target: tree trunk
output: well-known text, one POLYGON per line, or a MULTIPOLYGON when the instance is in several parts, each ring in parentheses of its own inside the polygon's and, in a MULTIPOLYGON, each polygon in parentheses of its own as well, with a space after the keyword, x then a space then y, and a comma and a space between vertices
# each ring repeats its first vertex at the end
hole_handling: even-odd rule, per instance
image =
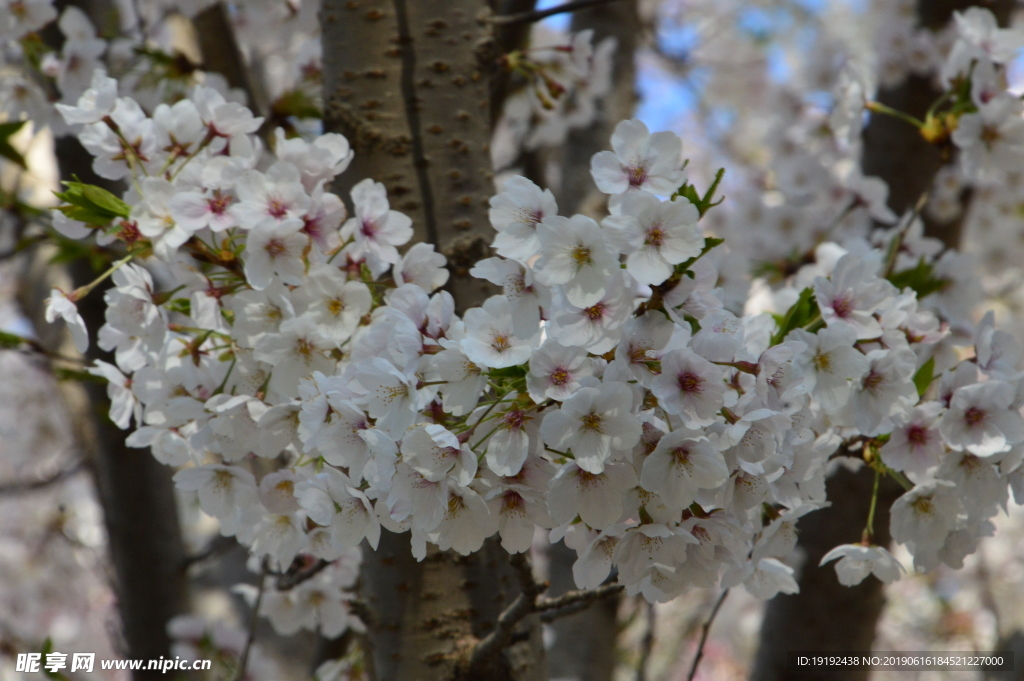
MULTIPOLYGON (((323 25, 325 130, 347 135, 356 157, 335 188, 342 193, 367 176, 385 183, 393 208, 407 213, 414 220, 415 240, 431 243, 448 258, 452 276, 447 286, 460 311, 480 303, 491 290, 468 276, 469 267, 488 254, 493 233, 487 219, 487 200, 493 192, 489 147, 491 133, 489 87, 494 58, 487 4, 482 0, 368 0, 364 2, 324 0, 321 19, 323 25)), ((373 677, 381 681, 421 681, 456 678, 474 643, 492 630, 498 615, 519 593, 506 553, 493 538, 476 554, 466 557, 432 548, 422 563, 411 556, 409 537, 384 531, 377 551, 365 550, 359 590, 368 617, 367 651, 373 677)), ((543 657, 538 619, 531 618, 522 637, 484 673, 486 679, 542 679, 543 657)))
MULTIPOLYGON (((805 516, 799 522, 800 546, 806 554, 799 577, 800 593, 792 595, 778 595, 767 604, 752 675, 752 681, 865 681, 870 673, 863 669, 788 668, 787 656, 790 651, 870 651, 875 637, 875 625, 884 608, 883 584, 872 575, 856 587, 845 587, 838 583, 833 564, 818 567, 825 553, 840 544, 859 542, 868 514, 874 479, 874 473, 865 466, 855 474, 842 467, 827 480, 827 494, 833 505, 805 516)), ((890 543, 889 508, 902 493, 902 488, 887 479, 881 487, 874 525, 876 543, 885 547, 890 543)))
MULTIPOLYGON (((777 596, 767 604, 752 676, 753 681, 800 680, 860 681, 868 677, 864 670, 830 669, 827 674, 807 668, 792 670, 786 668, 787 651, 870 650, 874 641, 876 625, 884 606, 884 585, 873 576, 851 589, 838 584, 833 566, 817 567, 824 552, 839 544, 858 541, 866 519, 874 474, 866 467, 854 475, 842 468, 827 481, 828 497, 833 506, 804 517, 799 523, 800 535, 799 545, 807 554, 799 580, 800 594, 777 596)), ((935 174, 946 160, 907 123, 888 116, 873 115, 864 133, 863 173, 883 178, 890 187, 889 206, 898 214, 912 207, 932 184, 935 174)), ((927 79, 912 75, 900 86, 881 90, 876 97, 881 103, 921 118, 940 94, 927 79)), ((1013 5, 1013 1, 971 2, 964 0, 919 0, 917 9, 919 24, 936 31, 946 25, 954 12, 976 4, 993 10, 1002 26, 1007 25, 1013 5)), ((875 521, 875 541, 884 547, 889 543, 889 507, 902 492, 893 482, 883 481, 875 521)), ((952 248, 959 244, 961 220, 942 225, 926 219, 926 231, 952 248)))

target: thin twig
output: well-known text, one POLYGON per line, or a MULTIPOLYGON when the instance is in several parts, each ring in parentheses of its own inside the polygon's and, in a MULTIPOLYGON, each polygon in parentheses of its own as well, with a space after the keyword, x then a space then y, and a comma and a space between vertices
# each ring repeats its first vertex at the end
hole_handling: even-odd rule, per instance
POLYGON ((523 23, 534 23, 555 15, 572 12, 612 2, 617 0, 575 0, 550 8, 494 17, 491 22, 496 25, 511 25, 523 23))
POLYGON ((232 537, 228 537, 219 534, 208 542, 206 546, 196 554, 186 557, 182 562, 182 571, 197 563, 202 562, 227 549, 233 546, 238 542, 232 537))
POLYGON ((647 625, 645 633, 641 642, 641 650, 635 677, 636 681, 646 681, 647 677, 647 667, 652 653, 655 636, 656 614, 655 604, 645 602, 647 609, 647 625))
POLYGON ((703 624, 701 637, 699 643, 693 662, 687 677, 687 681, 693 681, 699 665, 704 653, 704 649, 711 626, 729 591, 726 588, 716 602, 707 621, 703 624))
POLYGON ((319 559, 316 563, 305 569, 298 569, 299 563, 295 563, 285 572, 277 575, 276 589, 279 591, 287 591, 310 579, 332 564, 330 561, 319 559))
POLYGON ((56 472, 48 477, 37 480, 29 481, 17 481, 0 484, 0 496, 9 496, 29 493, 41 490, 74 476, 85 469, 84 462, 80 461, 67 468, 56 472))
POLYGON ((241 681, 245 678, 246 669, 251 650, 255 640, 259 611, 265 589, 266 581, 269 572, 267 560, 265 557, 259 579, 259 584, 256 598, 252 610, 248 635, 245 646, 239 661, 238 671, 234 681, 241 681))
POLYGON ((621 592, 625 587, 620 584, 605 584, 594 589, 569 591, 562 595, 554 598, 546 598, 538 599, 534 610, 540 612, 550 610, 559 609, 577 604, 583 604, 585 608, 596 601, 608 596, 621 592))

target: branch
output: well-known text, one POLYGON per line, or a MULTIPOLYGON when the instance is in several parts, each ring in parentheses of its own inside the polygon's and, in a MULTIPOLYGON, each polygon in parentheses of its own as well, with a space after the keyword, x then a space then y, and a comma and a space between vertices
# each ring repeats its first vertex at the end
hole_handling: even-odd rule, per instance
POLYGON ((655 604, 651 603, 646 603, 647 613, 647 627, 641 642, 641 651, 640 658, 637 665, 635 677, 635 681, 647 681, 647 669, 652 652, 655 638, 656 614, 655 604))
POLYGON ((543 10, 537 10, 508 15, 494 17, 491 22, 496 25, 509 25, 538 22, 548 17, 564 13, 573 12, 608 3, 616 0, 573 0, 561 5, 543 10))
POLYGON ((711 626, 729 591, 726 588, 716 602, 712 610, 708 619, 704 624, 702 628, 702 633, 694 659, 687 677, 687 681, 693 681, 699 664, 703 656, 705 646, 711 626))
POLYGON ((48 477, 32 481, 17 481, 0 484, 0 496, 6 495, 11 496, 34 492, 41 490, 65 480, 76 475, 84 470, 85 466, 81 460, 65 469, 56 472, 48 477))
POLYGON ((330 561, 320 559, 311 566, 304 569, 300 569, 301 562, 297 561, 285 572, 277 575, 276 589, 279 591, 287 591, 310 579, 332 564, 330 561))
POLYGON ((199 553, 186 557, 182 562, 182 570, 185 570, 194 564, 202 562, 227 549, 237 544, 234 538, 221 535, 218 535, 211 540, 207 544, 199 553))
POLYGON ((616 594, 624 590, 624 585, 618 584, 605 584, 594 589, 569 591, 559 597, 538 599, 534 610, 541 612, 555 610, 559 612, 553 613, 554 619, 563 615, 562 608, 574 607, 573 612, 584 609, 594 602, 607 596, 616 594))
POLYGON ((235 681, 242 681, 246 675, 246 669, 251 650, 255 640, 259 610, 265 590, 266 580, 268 573, 268 559, 264 557, 262 568, 259 579, 259 585, 256 599, 252 607, 252 612, 250 623, 248 636, 240 658, 237 673, 235 677, 235 681))
POLYGON ((519 576, 521 592, 514 602, 500 615, 493 631, 474 646, 469 663, 469 671, 485 669, 486 661, 496 656, 511 643, 516 625, 536 610, 538 594, 547 586, 536 582, 533 577, 531 567, 524 553, 518 553, 511 556, 510 561, 519 576))
POLYGON ((625 586, 618 584, 603 585, 595 589, 570 591, 556 598, 540 598, 539 596, 549 585, 545 583, 539 583, 534 579, 530 564, 524 553, 512 555, 510 560, 519 577, 521 592, 514 602, 500 615, 493 631, 477 643, 472 652, 469 663, 470 672, 484 669, 487 660, 497 655, 512 642, 516 626, 529 615, 542 612, 541 619, 545 622, 585 609, 595 601, 623 590, 625 586))

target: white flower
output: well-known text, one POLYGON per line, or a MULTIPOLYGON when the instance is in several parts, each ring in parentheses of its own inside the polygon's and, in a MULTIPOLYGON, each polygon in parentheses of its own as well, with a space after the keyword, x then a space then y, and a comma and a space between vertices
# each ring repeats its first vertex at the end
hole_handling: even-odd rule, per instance
MULTIPOLYGON (((66 123, 70 125, 97 123, 112 112, 117 99, 117 80, 108 77, 104 69, 100 68, 93 71, 91 87, 80 96, 75 107, 59 103, 55 104, 55 108, 61 113, 66 123)), ((40 13, 44 14, 53 13, 50 19, 56 16, 48 0, 38 0, 27 2, 23 0, 14 0, 27 10, 26 19, 41 19, 40 13)), ((17 19, 18 13, 12 12, 8 15, 13 19, 17 19)), ((0 27, 0 36, 5 32, 0 27)))
POLYGON ((536 234, 537 226, 546 218, 557 215, 557 206, 551 190, 542 190, 535 184, 522 176, 515 176, 507 181, 500 192, 490 199, 489 220, 498 233, 494 240, 494 247, 499 255, 527 264, 530 259, 539 252, 540 244, 536 234))
POLYGON ((282 128, 275 129, 274 152, 279 160, 291 163, 301 171, 302 181, 306 190, 311 192, 320 182, 328 182, 346 169, 354 156, 349 142, 343 135, 335 133, 326 133, 315 138, 312 142, 308 142, 301 137, 287 138, 282 128))
POLYGON ((45 302, 45 318, 48 323, 53 323, 59 316, 64 320, 72 336, 76 349, 83 354, 89 346, 89 335, 83 319, 79 313, 74 300, 67 294, 56 288, 51 290, 50 296, 45 302))
POLYGON ((661 374, 651 381, 651 390, 658 399, 661 406, 669 413, 683 416, 689 428, 708 425, 713 422, 724 404, 725 389, 722 370, 688 349, 679 349, 663 355, 661 374))
POLYGON ((916 406, 903 423, 892 431, 890 438, 880 450, 882 461, 895 470, 923 475, 928 469, 938 464, 945 450, 936 424, 943 409, 939 402, 928 402, 916 406))
POLYGON ((835 547, 823 556, 818 566, 823 566, 827 563, 838 558, 841 559, 835 566, 837 576, 840 583, 845 586, 854 586, 860 583, 870 574, 874 574, 878 579, 887 584, 899 579, 905 570, 890 552, 883 547, 846 544, 835 547))
POLYGON ((560 451, 572 450, 577 465, 585 471, 592 473, 601 473, 606 463, 615 453, 631 449, 639 442, 642 429, 639 419, 632 413, 633 394, 628 385, 621 383, 605 383, 597 387, 581 387, 574 395, 562 402, 560 409, 545 416, 540 429, 541 436, 548 445, 560 451))
POLYGON ((538 281, 549 286, 560 285, 570 302, 581 307, 591 306, 599 301, 606 293, 606 282, 618 266, 617 259, 608 246, 604 232, 594 220, 582 215, 576 215, 569 219, 558 216, 548 217, 536 228, 541 247, 541 257, 534 265, 535 276, 538 281))
POLYGON ((639 526, 627 529, 617 543, 614 550, 613 559, 620 572, 620 578, 623 582, 632 583, 640 581, 651 566, 657 564, 673 566, 685 561, 687 544, 697 544, 697 540, 686 531, 672 528, 660 523, 646 523, 639 526))
POLYGON ((953 80, 959 75, 967 75, 975 62, 1004 64, 1013 59, 1024 44, 1024 35, 1019 28, 1000 29, 993 13, 985 8, 974 6, 962 11, 954 12, 958 39, 950 53, 942 70, 942 81, 947 82, 953 80))
POLYGON ((569 462, 562 467, 551 481, 551 490, 547 499, 548 509, 553 520, 560 524, 569 522, 578 515, 588 525, 596 529, 602 529, 618 521, 623 512, 623 493, 638 482, 632 466, 621 464, 607 464, 601 473, 596 474, 585 471, 574 462, 569 462))
POLYGON ((714 489, 723 484, 729 477, 729 469, 722 454, 713 446, 701 432, 681 428, 673 431, 662 437, 654 451, 645 459, 640 479, 641 485, 646 489, 659 495, 669 508, 682 510, 693 502, 698 489, 714 489))
POLYGON ((496 419, 490 426, 494 430, 486 444, 486 461, 489 469, 499 476, 514 476, 519 473, 528 456, 530 439, 526 429, 532 417, 528 416, 517 406, 513 406, 496 419))
POLYGON ((416 390, 417 380, 415 376, 404 373, 383 358, 376 357, 356 369, 352 387, 360 396, 354 401, 364 405, 370 416, 377 420, 376 426, 397 439, 413 422, 417 413, 425 404, 426 395, 422 395, 416 390))
POLYGON ((109 413, 111 421, 121 429, 127 429, 133 415, 138 426, 142 424, 142 406, 137 401, 131 390, 131 380, 125 377, 116 367, 100 360, 95 360, 95 366, 88 368, 88 372, 93 375, 99 376, 107 380, 107 393, 111 403, 109 413))
POLYGON ((332 541, 340 548, 356 547, 365 537, 371 547, 376 550, 380 535, 380 525, 379 520, 369 500, 352 482, 347 476, 333 467, 327 466, 322 472, 294 487, 299 503, 313 521, 320 525, 330 528, 332 541))
POLYGON ((474 491, 468 487, 450 486, 448 490, 447 514, 437 528, 438 535, 437 542, 438 548, 442 550, 452 549, 464 556, 480 550, 484 540, 497 530, 497 518, 492 515, 485 501, 474 491))
POLYGON ((239 467, 211 464, 183 469, 174 475, 174 483, 180 490, 198 492, 200 506, 204 512, 223 521, 232 517, 238 510, 258 503, 257 489, 254 477, 249 471, 239 467))
POLYGON ((936 480, 916 486, 893 503, 891 510, 891 533, 895 542, 911 544, 914 552, 936 550, 942 546, 948 533, 954 529, 960 507, 956 485, 952 482, 944 480, 936 480))
POLYGON ((1021 117, 1022 106, 1019 100, 1011 95, 1004 93, 981 105, 977 112, 962 115, 951 139, 961 149, 960 160, 966 175, 981 180, 998 179, 1002 174, 1018 167, 1024 158, 1024 121, 1021 117))
POLYGON ((240 223, 240 219, 236 210, 237 203, 231 193, 218 189, 203 192, 197 191, 179 191, 172 196, 167 205, 171 216, 177 224, 191 234, 207 227, 214 232, 221 232, 240 223))
POLYGON ((839 260, 829 279, 819 277, 814 280, 815 295, 822 317, 828 325, 841 320, 851 325, 860 339, 881 337, 882 328, 872 314, 896 295, 892 284, 869 273, 864 260, 849 253, 839 260))
POLYGON ((415 284, 429 294, 446 283, 449 277, 449 271, 445 268, 446 260, 442 254, 434 252, 434 244, 418 243, 412 246, 393 269, 393 275, 398 286, 406 284, 415 284))
POLYGON ((396 247, 404 244, 413 236, 412 221, 408 216, 390 209, 384 184, 366 178, 353 187, 351 193, 354 206, 354 216, 347 221, 342 228, 341 235, 343 239, 354 239, 347 253, 355 260, 368 258, 371 270, 401 261, 396 247))
POLYGON ((447 381, 440 388, 443 399, 443 410, 455 416, 463 416, 471 412, 479 400, 487 380, 480 366, 469 360, 463 352, 457 348, 449 348, 435 355, 431 364, 438 380, 447 381))
POLYGON ((532 271, 513 260, 494 257, 478 261, 470 271, 471 276, 484 279, 503 288, 503 294, 509 301, 512 311, 514 329, 517 335, 530 336, 535 333, 539 325, 542 308, 550 308, 551 300, 550 291, 542 285, 534 281, 532 271))
POLYGON ((429 481, 437 482, 451 476, 462 485, 467 485, 474 479, 477 469, 476 455, 452 433, 438 423, 418 426, 405 434, 401 444, 402 461, 429 481))
POLYGON ((1012 445, 1024 440, 1024 419, 1017 410, 1010 408, 1016 397, 1016 391, 1012 385, 1002 381, 991 380, 962 387, 954 392, 949 407, 939 423, 939 429, 945 442, 955 450, 965 450, 983 457, 1006 451, 1012 445))
POLYGON ((529 373, 527 377, 527 385, 531 398, 539 404, 547 398, 562 401, 568 399, 579 390, 581 378, 594 375, 593 363, 588 357, 586 351, 578 347, 566 347, 553 340, 548 340, 531 355, 529 373))
POLYGON ((258 496, 260 501, 266 509, 273 513, 290 513, 299 509, 299 503, 295 496, 296 484, 300 477, 293 471, 289 469, 282 469, 266 475, 260 480, 258 487, 258 496))
POLYGON ((234 209, 243 225, 252 225, 270 220, 281 221, 299 218, 305 213, 309 205, 309 198, 301 182, 298 169, 290 163, 278 162, 269 168, 265 174, 255 170, 246 171, 236 184, 240 203, 234 209))
POLYGON ((351 337, 356 330, 363 316, 370 312, 372 301, 371 293, 365 283, 354 281, 348 281, 345 275, 337 268, 328 264, 312 267, 299 291, 307 306, 306 311, 320 326, 323 334, 337 343, 341 343, 351 337))
POLYGON ((270 285, 274 274, 278 276, 284 284, 301 285, 305 274, 304 252, 309 243, 309 238, 301 232, 303 221, 296 219, 288 219, 283 221, 267 220, 259 223, 250 231, 246 242, 245 261, 244 267, 247 280, 252 287, 258 290, 264 289, 270 285))
POLYGON ((854 421, 864 435, 878 435, 891 429, 893 417, 907 412, 919 399, 916 388, 912 380, 916 367, 916 354, 907 347, 896 350, 875 350, 868 354, 868 370, 854 388, 851 400, 847 404, 854 421))
POLYGON ((704 243, 697 226, 700 215, 696 207, 686 199, 662 202, 654 196, 645 192, 627 195, 621 206, 621 214, 609 216, 602 223, 609 234, 613 244, 621 252, 627 254, 627 271, 640 283, 650 285, 660 284, 671 276, 674 266, 700 254, 704 243))
POLYGON ((985 315, 976 329, 974 342, 978 367, 987 374, 993 374, 1000 377, 1008 377, 1016 373, 1016 367, 1021 357, 1021 345, 1011 333, 995 328, 994 313, 990 310, 985 315))
POLYGON ((559 342, 567 346, 579 346, 594 354, 602 354, 614 348, 621 335, 621 327, 629 320, 634 308, 634 302, 630 290, 623 280, 627 275, 611 274, 605 281, 606 293, 598 300, 587 307, 579 307, 567 301, 560 293, 556 295, 550 322, 547 327, 548 333, 559 342))
POLYGON ((289 394, 294 394, 300 379, 311 376, 315 371, 332 372, 334 362, 325 354, 331 349, 331 344, 321 333, 318 325, 311 317, 296 317, 282 323, 278 333, 264 334, 256 344, 255 358, 272 366, 272 382, 275 387, 289 394))
POLYGON ((797 360, 803 372, 806 387, 828 412, 834 412, 847 403, 852 389, 851 381, 859 381, 868 370, 868 361, 865 355, 853 346, 857 339, 855 330, 850 325, 837 321, 814 334, 798 328, 786 337, 800 341, 807 345, 807 351, 799 356, 797 360))
POLYGON ((657 195, 670 196, 685 183, 686 175, 680 168, 682 160, 682 143, 678 136, 670 132, 659 132, 652 135, 642 121, 635 119, 620 122, 616 127, 611 140, 613 151, 601 151, 592 157, 591 172, 598 189, 607 194, 618 195, 630 190, 641 189, 657 195))
POLYGON ((461 344, 461 348, 466 357, 479 366, 490 368, 501 368, 523 364, 529 359, 533 348, 532 339, 519 337, 514 334, 512 315, 509 301, 503 296, 493 296, 484 302, 483 307, 470 309, 464 316, 466 335, 461 344))

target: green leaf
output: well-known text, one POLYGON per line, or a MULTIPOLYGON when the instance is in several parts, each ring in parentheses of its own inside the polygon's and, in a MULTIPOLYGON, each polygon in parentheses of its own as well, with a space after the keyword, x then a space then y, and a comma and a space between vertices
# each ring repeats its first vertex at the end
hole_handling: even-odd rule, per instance
POLYGON ((920 367, 913 377, 913 381, 917 389, 919 397, 923 396, 930 385, 935 379, 934 373, 935 363, 935 358, 931 357, 920 367))
POLYGON ((14 121, 0 124, 0 156, 7 159, 23 168, 27 168, 26 162, 23 156, 10 145, 9 139, 23 127, 28 121, 23 120, 21 121, 14 121))
POLYGON ((178 298, 168 301, 164 306, 168 311, 180 313, 189 317, 191 313, 190 300, 186 298, 178 298))
POLYGON ((287 118, 293 116, 300 119, 313 118, 322 118, 322 111, 315 101, 302 89, 292 89, 282 94, 272 105, 272 112, 275 118, 287 118))
POLYGON ((797 300, 780 321, 777 315, 776 318, 779 328, 772 338, 772 345, 781 343, 789 333, 795 329, 805 327, 821 314, 815 298, 813 289, 809 287, 802 290, 797 300))
POLYGON ((714 181, 702 197, 693 185, 687 182, 675 192, 672 198, 673 200, 678 196, 688 199, 698 210, 701 217, 711 208, 721 204, 724 198, 716 202, 712 202, 713 197, 721 182, 725 172, 725 168, 720 168, 717 172, 714 181))
POLYGON ((66 204, 58 207, 68 217, 91 225, 103 226, 118 218, 127 219, 130 215, 130 207, 122 200, 110 192, 97 186, 74 181, 62 183, 68 188, 62 192, 55 192, 56 196, 66 204))
POLYGON ((917 266, 913 268, 892 274, 887 278, 897 289, 902 290, 908 287, 914 290, 917 294, 918 300, 932 293, 942 290, 949 284, 947 280, 935 277, 933 266, 921 258, 917 266))
POLYGON ((513 366, 499 369, 493 369, 488 372, 488 376, 498 378, 518 378, 525 377, 527 373, 526 367, 520 366, 513 366))
POLYGON ((25 339, 20 336, 6 332, 0 331, 0 349, 15 349, 20 347, 25 343, 25 339))

